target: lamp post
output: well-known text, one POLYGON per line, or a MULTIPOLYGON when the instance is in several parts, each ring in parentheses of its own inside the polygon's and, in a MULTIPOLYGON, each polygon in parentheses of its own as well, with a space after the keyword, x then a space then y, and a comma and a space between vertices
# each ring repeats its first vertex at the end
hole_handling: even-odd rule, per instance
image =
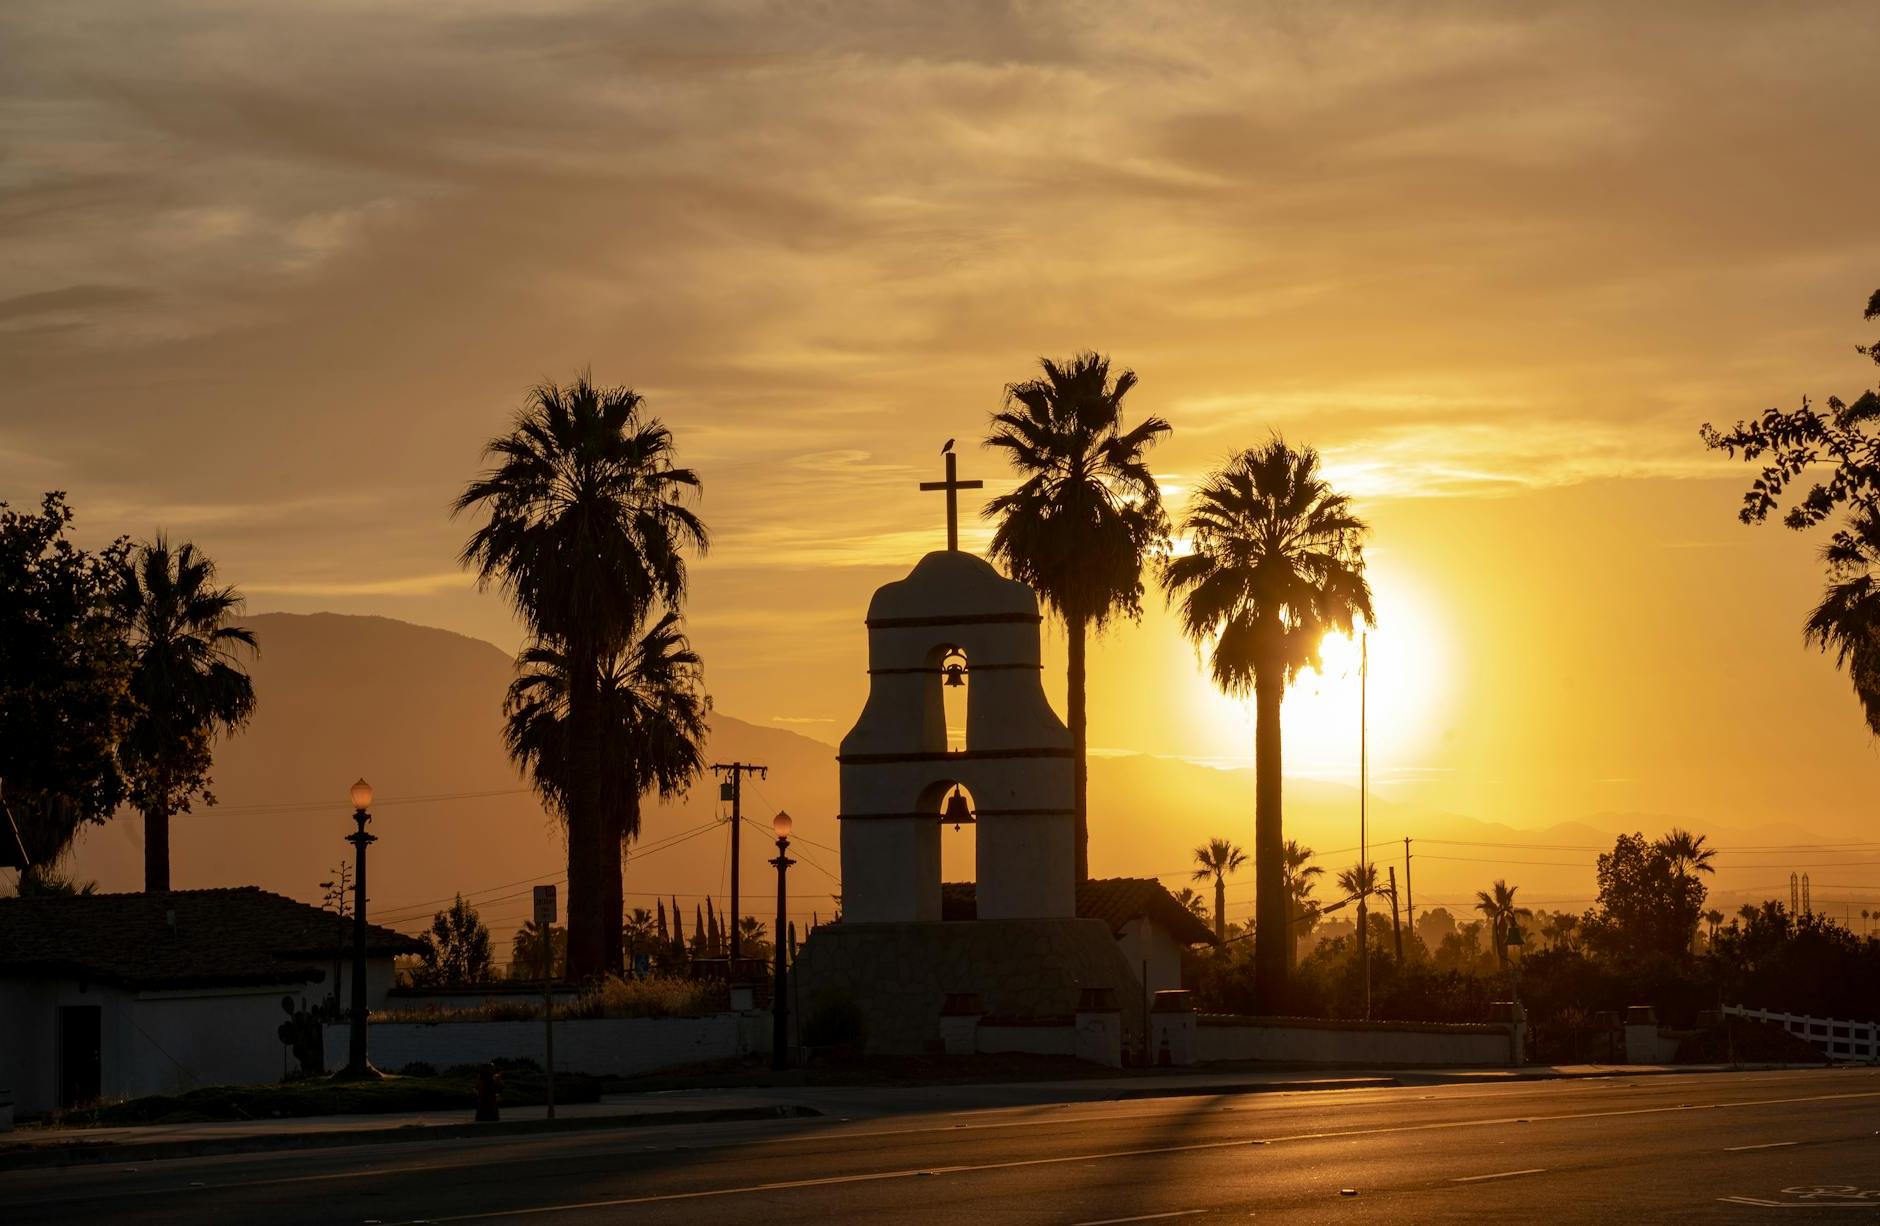
POLYGON ((1524 1061, 1524 1014, 1520 994, 1520 976, 1521 956, 1524 949, 1525 935, 1516 919, 1510 917, 1505 940, 1505 947, 1511 978, 1512 1012, 1510 1033, 1513 1046, 1512 1063, 1519 1065, 1524 1061))
POLYGON ((372 787, 362 777, 349 789, 357 830, 345 839, 355 847, 353 918, 353 957, 351 999, 351 1021, 348 1065, 336 1076, 345 1080, 377 1079, 380 1073, 369 1064, 367 1040, 367 995, 366 855, 368 846, 377 839, 365 829, 371 820, 369 808, 373 798, 372 787))
POLYGON ((789 1067, 788 1038, 788 1006, 785 935, 787 923, 787 870, 794 862, 788 855, 789 836, 793 828, 793 819, 786 812, 780 811, 773 820, 772 826, 777 838, 778 856, 769 862, 777 868, 777 913, 774 934, 773 1031, 773 1069, 782 1070, 789 1067))

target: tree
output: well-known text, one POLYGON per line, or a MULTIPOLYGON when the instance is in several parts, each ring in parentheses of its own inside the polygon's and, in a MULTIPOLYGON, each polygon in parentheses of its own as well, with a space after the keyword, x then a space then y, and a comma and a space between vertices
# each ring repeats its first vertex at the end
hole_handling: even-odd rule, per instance
POLYGON ((700 486, 696 473, 673 464, 673 436, 662 423, 643 414, 642 398, 626 388, 597 388, 586 373, 565 387, 546 382, 532 390, 510 433, 492 440, 485 451, 494 466, 471 482, 455 504, 458 514, 476 508, 487 516, 463 548, 462 562, 476 572, 480 586, 501 588, 542 648, 559 653, 565 661, 565 760, 559 781, 535 786, 568 824, 570 975, 587 978, 620 969, 620 849, 626 816, 623 805, 607 803, 609 785, 619 777, 607 764, 630 756, 627 747, 610 737, 604 706, 604 664, 618 660, 657 603, 678 610, 686 591, 685 550, 706 550, 708 532, 684 499, 700 486))
POLYGON ((492 978, 492 954, 490 933, 472 906, 459 893, 450 908, 435 913, 430 930, 421 937, 420 965, 414 979, 423 987, 458 987, 487 982, 492 978))
POLYGON ((67 536, 74 517, 61 491, 44 495, 39 513, 13 511, 0 501, 0 787, 33 867, 21 875, 21 893, 32 889, 32 878, 56 878, 55 867, 83 827, 105 822, 126 796, 117 750, 129 716, 130 656, 112 598, 130 544, 122 538, 94 553, 79 549, 67 536))
POLYGON ((1362 550, 1366 526, 1320 475, 1318 454, 1312 448, 1293 449, 1277 436, 1264 446, 1239 453, 1197 489, 1183 525, 1193 551, 1166 562, 1161 584, 1171 600, 1179 600, 1183 630, 1197 645, 1212 644, 1210 671, 1222 690, 1241 697, 1252 691, 1256 701, 1256 803, 1255 824, 1256 924, 1255 978, 1263 1009, 1283 1006, 1288 972, 1285 950, 1290 924, 1284 881, 1281 706, 1286 687, 1300 671, 1317 666, 1321 641, 1327 633, 1350 633, 1358 619, 1374 621, 1362 550))
POLYGON ((1517 928, 1518 918, 1532 914, 1527 908, 1518 907, 1514 901, 1519 887, 1510 886, 1503 880, 1497 879, 1489 891, 1477 891, 1475 909, 1483 915, 1494 949, 1497 965, 1505 969, 1507 962, 1507 945, 1512 932, 1517 928))
POLYGON ((1336 885, 1351 899, 1374 896, 1382 892, 1375 863, 1364 863, 1360 862, 1338 872, 1335 878, 1336 885))
POLYGON ((1217 940, 1226 940, 1225 905, 1225 877, 1243 866, 1247 858, 1243 850, 1225 838, 1211 838, 1208 842, 1196 847, 1193 854, 1197 867, 1191 876, 1194 881, 1203 881, 1213 877, 1215 892, 1214 924, 1217 940))
MULTIPOLYGON (((643 796, 652 791, 667 800, 682 794, 701 771, 710 700, 703 690, 702 666, 673 614, 669 612, 621 651, 606 653, 599 662, 599 685, 592 714, 611 753, 601 762, 598 795, 610 816, 616 841, 612 871, 604 883, 613 915, 624 910, 619 860, 623 847, 640 835, 643 796)), ((528 767, 537 790, 557 815, 567 822, 574 783, 575 757, 570 717, 571 706, 570 657, 563 651, 538 641, 524 650, 505 702, 505 742, 512 758, 528 767)))
POLYGON ((1190 887, 1184 886, 1175 895, 1176 900, 1186 909, 1205 922, 1208 917, 1208 907, 1205 899, 1190 887))
MULTIPOLYGON (((1831 467, 1783 514, 1784 525, 1795 530, 1811 529, 1845 507, 1845 517, 1821 552, 1829 580, 1822 599, 1804 623, 1804 641, 1834 656, 1838 667, 1847 672, 1871 732, 1880 737, 1880 389, 1863 391, 1851 404, 1831 396, 1819 410, 1804 397, 1800 408, 1787 413, 1773 408, 1724 432, 1705 422, 1699 432, 1708 447, 1752 463, 1763 462, 1760 473, 1744 496, 1739 518, 1747 525, 1763 524, 1793 484, 1824 463, 1831 467)), ((1880 291, 1873 293, 1862 317, 1869 322, 1880 317, 1880 291)), ((1880 366, 1880 342, 1855 349, 1880 366)))
MULTIPOLYGON (((542 969, 543 929, 532 919, 523 924, 512 937, 510 976, 524 979, 539 977, 542 969)), ((564 926, 551 924, 548 929, 551 977, 559 977, 566 973, 568 951, 568 931, 564 926)))
POLYGON ((664 935, 663 902, 657 924, 653 913, 644 907, 636 908, 624 919, 622 935, 626 967, 632 969, 639 954, 650 953, 656 948, 656 944, 664 935))
MULTIPOLYGON (((1717 932, 1724 919, 1723 913, 1718 909, 1713 908, 1704 912, 1702 917, 1708 928, 1708 940, 1711 945, 1715 945, 1717 932)), ((1863 912, 1863 917, 1867 914, 1863 912)))
POLYGON ((1285 891, 1293 924, 1286 946, 1289 969, 1296 963, 1298 942, 1315 927, 1318 921, 1317 903, 1311 898, 1316 879, 1324 873, 1323 867, 1309 863, 1316 856, 1312 849, 1288 838, 1283 845, 1282 859, 1285 891))
POLYGON ((1716 854, 1715 849, 1706 846, 1707 836, 1700 834, 1694 834, 1681 828, 1674 828, 1656 840, 1655 847, 1666 855, 1679 872, 1715 873, 1714 867, 1710 862, 1716 854))
POLYGON ((175 813, 190 813, 193 800, 216 803, 210 788, 214 739, 245 725, 255 708, 255 692, 237 652, 255 653, 257 646, 253 632, 232 622, 244 603, 233 587, 217 587, 214 563, 187 541, 175 547, 160 533, 154 541, 138 546, 123 563, 114 602, 133 656, 130 682, 131 716, 120 750, 131 802, 144 816, 145 891, 159 892, 171 889, 170 822, 175 813))
POLYGON ((1681 958, 1686 953, 1702 911, 1706 890, 1693 871, 1681 867, 1662 847, 1636 834, 1618 836, 1612 852, 1598 856, 1597 873, 1599 895, 1595 910, 1584 921, 1589 943, 1613 956, 1681 958))
POLYGON ((1101 630, 1114 616, 1140 617, 1144 561, 1167 550, 1167 521, 1144 453, 1172 429, 1168 422, 1152 416, 1125 430, 1121 404, 1138 379, 1127 369, 1111 381, 1109 358, 1087 351, 1062 364, 1041 358, 1041 377, 1007 386, 1004 409, 993 416, 986 446, 1003 449, 1023 479, 1016 489, 989 502, 984 514, 1000 519, 989 552, 1014 578, 1029 584, 1065 624, 1069 651, 1067 698, 1074 753, 1075 867, 1078 881, 1088 879, 1086 637, 1089 629, 1101 630))
POLYGON ((763 960, 769 958, 772 952, 772 948, 767 938, 767 925, 761 920, 753 916, 745 915, 738 920, 738 930, 741 949, 746 957, 763 960))

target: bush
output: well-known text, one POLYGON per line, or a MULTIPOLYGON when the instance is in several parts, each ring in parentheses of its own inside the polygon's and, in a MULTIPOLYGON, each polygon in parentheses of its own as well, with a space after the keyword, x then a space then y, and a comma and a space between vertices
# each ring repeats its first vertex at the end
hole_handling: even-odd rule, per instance
POLYGON ((723 1011, 728 1005, 727 992, 722 985, 673 977, 656 977, 632 980, 610 977, 597 988, 583 995, 581 999, 566 1008, 564 1016, 588 1018, 642 1018, 697 1017, 723 1011))

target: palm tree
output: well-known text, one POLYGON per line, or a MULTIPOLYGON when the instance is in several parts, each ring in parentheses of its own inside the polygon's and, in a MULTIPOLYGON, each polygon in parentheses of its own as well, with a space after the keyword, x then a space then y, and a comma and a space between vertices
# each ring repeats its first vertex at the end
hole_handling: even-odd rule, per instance
POLYGON ((131 717, 119 750, 132 804, 142 813, 145 825, 145 891, 169 891, 171 884, 169 833, 172 815, 189 812, 195 798, 214 804, 209 788, 215 736, 243 727, 255 710, 255 690, 236 653, 257 651, 254 633, 231 623, 244 603, 234 588, 215 586, 215 564, 186 542, 173 548, 161 533, 154 542, 137 547, 124 562, 114 600, 133 657, 130 685, 131 717))
POLYGON ((1688 871, 1695 873, 1714 873, 1714 866, 1709 863, 1717 853, 1714 849, 1706 846, 1707 836, 1690 832, 1681 828, 1674 828, 1657 840, 1653 847, 1671 860, 1674 869, 1681 872, 1688 871))
POLYGON ((559 652, 565 661, 566 763, 557 783, 537 788, 568 822, 570 974, 584 979, 620 967, 619 844, 625 832, 621 810, 607 805, 608 761, 628 756, 627 748, 610 738, 602 712, 605 662, 617 661, 656 603, 676 611, 686 591, 685 549, 706 550, 707 529, 682 500, 700 485, 695 472, 674 465, 671 431, 644 413, 641 397, 626 388, 597 388, 585 372, 567 387, 544 383, 531 391, 510 432, 491 441, 485 452, 494 466, 472 481, 454 505, 458 514, 476 507, 488 516, 465 545, 461 561, 477 573, 479 587, 499 586, 542 647, 559 652))
POLYGON ((1713 908, 1706 911, 1702 917, 1708 926, 1708 941, 1714 945, 1717 931, 1724 919, 1723 913, 1718 909, 1713 908))
POLYGON ((1067 699, 1074 754, 1075 866, 1078 881, 1088 879, 1086 635, 1118 615, 1139 617, 1145 559, 1166 552, 1167 521, 1144 453, 1172 429, 1165 420, 1152 416, 1125 430, 1121 403, 1138 380, 1125 369, 1112 382, 1108 357, 1086 352, 1063 364, 1041 358, 1041 377, 1007 386, 1004 409, 993 416, 986 446, 1004 449, 1023 480, 1015 490, 991 500, 983 513, 1000 519, 989 552, 1015 578, 1031 585, 1065 624, 1069 648, 1067 699))
POLYGON ((1532 914, 1528 909, 1516 906, 1515 898, 1518 888, 1498 879, 1493 884, 1491 891, 1478 891, 1475 909, 1483 914, 1493 941, 1498 965, 1505 968, 1507 961, 1507 941, 1519 918, 1532 914))
POLYGON ((1212 875, 1215 888, 1214 926, 1217 940, 1224 941, 1226 936, 1225 905, 1225 876, 1236 871, 1246 863, 1245 851, 1227 839, 1216 837, 1194 849, 1194 857, 1197 867, 1191 876, 1194 881, 1205 881, 1212 875))
POLYGON ((1377 866, 1373 863, 1359 863, 1336 873, 1335 883, 1351 899, 1374 896, 1383 892, 1378 879, 1377 866))
MULTIPOLYGON (((683 793, 702 769, 709 699, 703 691, 699 660, 679 628, 677 615, 668 612, 626 648, 605 653, 598 662, 599 686, 591 712, 610 755, 603 759, 594 794, 609 822, 611 871, 602 885, 612 915, 622 910, 620 859, 625 846, 640 835, 642 797, 651 790, 667 800, 683 793)), ((505 704, 505 741, 511 757, 529 769, 537 791, 552 810, 569 824, 571 856, 573 847, 572 796, 576 780, 569 659, 566 653, 539 642, 525 649, 505 704)), ((604 968, 617 974, 623 967, 617 945, 604 968)))
POLYGON ((1298 942, 1315 927, 1318 921, 1317 904, 1311 897, 1316 878, 1323 875, 1324 868, 1309 862, 1315 857, 1314 850, 1288 838, 1283 847, 1284 888, 1294 928, 1289 933, 1290 938, 1286 943, 1288 970, 1295 964, 1298 942))
POLYGON ((1804 623, 1805 641, 1835 656, 1837 665, 1849 674, 1871 731, 1880 737, 1880 509, 1870 504, 1852 513, 1821 553, 1831 576, 1825 595, 1804 623))
POLYGON ((763 921, 753 916, 745 915, 738 920, 738 935, 743 956, 760 960, 767 959, 772 952, 768 939, 767 926, 763 921))
MULTIPOLYGON (((512 936, 511 976, 515 978, 533 978, 539 976, 542 969, 543 943, 543 928, 530 918, 512 936)), ((550 977, 565 973, 568 948, 568 933, 566 927, 550 924, 547 929, 550 960, 550 977)))
POLYGON ((638 953, 653 951, 661 925, 652 911, 640 906, 628 914, 623 922, 622 933, 626 969, 632 969, 638 953))
POLYGON ((1205 899, 1188 886, 1183 886, 1175 896, 1176 900, 1186 909, 1203 921, 1207 921, 1207 905, 1205 899))
POLYGON ((1166 562, 1161 582, 1171 601, 1179 597, 1184 632, 1198 644, 1212 643, 1211 673, 1227 693, 1256 698, 1255 760, 1256 986, 1267 1009, 1282 1006, 1288 973, 1285 951, 1290 920, 1285 892, 1280 708, 1286 687, 1301 670, 1316 666, 1322 638, 1329 633, 1348 633, 1360 618, 1373 622, 1371 592, 1364 576, 1362 539, 1368 528, 1320 475, 1318 454, 1311 447, 1294 450, 1278 438, 1236 456, 1197 489, 1183 525, 1193 551, 1166 562))

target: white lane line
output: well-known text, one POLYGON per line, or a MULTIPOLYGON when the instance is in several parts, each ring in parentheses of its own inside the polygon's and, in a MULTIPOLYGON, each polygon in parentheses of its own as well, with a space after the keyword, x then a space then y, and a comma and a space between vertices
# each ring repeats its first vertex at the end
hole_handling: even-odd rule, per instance
MULTIPOLYGON (((1230 1140, 930 1168, 913 1168, 572 1203, 564 1203, 410 1220, 397 1226, 487 1220, 655 1203, 708 1199, 773 1191, 887 1181, 927 1175, 951 1175, 1189 1153, 1247 1147, 1249 1137, 1230 1140)), ((1518 1118, 1536 1122, 1577 1120, 1670 1113, 1692 1109, 1680 1106, 1470 1120, 1298 1134, 1266 1138, 1272 1142, 1384 1135, 1511 1124, 1518 1118)), ((1742 1107, 1879 1098, 1880 1091, 1735 1101, 1714 1106, 1742 1107)))
POLYGON ((1120 1226, 1120 1224, 1167 1219, 1195 1215, 1208 1212, 1204 1209, 1190 1209, 1192 1210, 1175 1211, 1114 1218, 1090 1220, 1073 1224, 1073 1226, 1120 1226))
POLYGON ((1536 1173, 1544 1173, 1547 1168, 1528 1168, 1520 1170, 1454 1178, 1450 1182, 1466 1183, 1501 1179, 1536 1173))
POLYGON ((1794 1146, 1800 1143, 1796 1141, 1778 1141, 1773 1142, 1726 1147, 1725 1152, 1742 1152, 1794 1146))

